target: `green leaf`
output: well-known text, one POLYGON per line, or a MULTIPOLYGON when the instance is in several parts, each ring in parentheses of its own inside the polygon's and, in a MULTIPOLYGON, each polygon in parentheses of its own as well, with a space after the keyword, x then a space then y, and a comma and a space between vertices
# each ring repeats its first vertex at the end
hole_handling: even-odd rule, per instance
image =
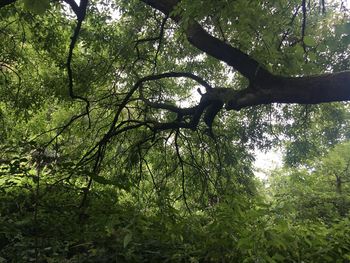
POLYGON ((305 36, 303 40, 304 40, 305 45, 310 46, 315 46, 316 44, 316 42, 314 38, 309 36, 305 36))
POLYGON ((304 54, 304 50, 302 46, 298 45, 294 48, 295 56, 300 57, 302 57, 304 54))
POLYGON ((128 233, 124 238, 123 243, 124 248, 126 248, 131 241, 132 239, 132 233, 128 233))
POLYGON ((44 13, 50 6, 50 4, 49 0, 23 0, 24 8, 36 14, 40 15, 44 13))
POLYGON ((90 176, 92 179, 98 183, 106 185, 106 184, 110 184, 111 183, 110 180, 107 179, 101 176, 92 174, 90 176))
POLYGON ((237 246, 239 249, 243 249, 244 250, 250 248, 252 245, 252 240, 253 240, 252 238, 248 236, 249 237, 246 237, 242 238, 238 241, 237 246))
POLYGON ((316 61, 317 60, 317 56, 314 52, 310 52, 309 51, 308 56, 311 61, 316 61))

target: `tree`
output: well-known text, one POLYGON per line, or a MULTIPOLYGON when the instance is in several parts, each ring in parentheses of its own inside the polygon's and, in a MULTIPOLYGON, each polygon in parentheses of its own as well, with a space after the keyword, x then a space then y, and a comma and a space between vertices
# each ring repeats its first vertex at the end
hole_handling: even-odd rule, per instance
MULTIPOLYGON (((137 172, 153 173, 156 167, 163 167, 184 178, 186 173, 195 167, 205 179, 209 171, 215 171, 216 175, 234 170, 239 174, 251 175, 249 147, 267 147, 277 141, 270 138, 288 130, 291 122, 309 118, 310 107, 314 118, 322 117, 331 127, 336 121, 320 102, 348 101, 350 95, 347 85, 349 78, 347 59, 349 39, 348 10, 342 3, 334 4, 316 1, 276 1, 272 3, 248 1, 218 1, 204 5, 202 1, 94 1, 82 0, 79 4, 72 0, 58 1, 39 0, 33 1, 6 1, 0 2, 2 36, 6 39, 1 44, 1 92, 3 99, 1 108, 5 130, 2 138, 14 138, 25 141, 34 141, 43 148, 49 147, 62 160, 75 163, 91 171, 95 181, 107 182, 97 174, 110 178, 112 172, 137 178, 137 172), (147 169, 148 155, 153 147, 159 156, 167 154, 174 157, 170 162, 155 160, 147 169), (221 123, 220 130, 212 130, 214 120, 221 123), (121 164, 121 168, 113 168, 113 159, 121 164), (235 166, 227 169, 221 164, 230 162, 235 166), (238 111, 226 116, 223 109, 238 111), (232 142, 234 147, 230 148, 227 142, 232 142), (293 103, 307 104, 299 107, 293 103), (298 110, 306 116, 297 115, 298 110), (11 121, 17 124, 10 127, 11 121)), ((346 120, 347 103, 329 105, 343 114, 346 120)), ((345 127, 333 137, 335 141, 347 136, 345 127)), ((293 135, 293 145, 305 149, 293 135)), ((298 130, 296 134, 303 134, 303 130, 298 130)))
POLYGON ((145 1, 131 0, 0 0, 0 261, 71 262, 165 262, 332 262, 349 260, 350 242, 348 211, 348 143, 330 150, 332 146, 350 138, 350 124, 347 86, 349 61, 349 11, 342 1, 291 0, 259 1, 235 0, 230 1, 174 0, 145 1), (286 146, 285 170, 277 172, 270 188, 272 195, 265 194, 267 190, 254 176, 252 165, 254 148, 266 149, 281 142, 286 146))
POLYGON ((323 160, 323 164, 321 170, 324 175, 330 182, 336 194, 338 200, 337 200, 336 204, 340 215, 345 216, 349 210, 348 190, 349 176, 349 169, 350 161, 348 156, 349 154, 349 141, 347 143, 336 145, 323 160))
MULTIPOLYGON (((249 149, 256 147, 269 147, 282 132, 291 133, 290 124, 309 118, 321 118, 329 126, 341 126, 346 118, 347 104, 309 106, 323 102, 348 101, 350 94, 348 87, 349 73, 346 72, 349 40, 348 11, 345 6, 315 2, 278 0, 272 3, 248 1, 218 1, 204 5, 201 1, 93 1, 83 0, 79 4, 72 0, 58 1, 39 0, 33 1, 0 1, 2 37, 6 40, 1 43, 1 87, 4 130, 2 138, 18 138, 22 141, 33 141, 42 148, 48 147, 66 162, 72 162, 93 171, 95 181, 105 182, 98 174, 110 178, 111 173, 119 173, 121 178, 132 169, 135 178, 145 169, 150 173, 157 167, 174 167, 171 172, 183 176, 195 167, 202 177, 202 184, 206 185, 208 171, 215 171, 216 176, 234 170, 239 174, 251 174, 249 149), (174 163, 165 162, 146 166, 152 146, 161 154, 174 155, 174 163), (329 113, 333 108, 345 116, 338 121, 329 113), (220 123, 221 130, 212 131, 214 120, 220 123), (113 167, 113 159, 118 160, 122 168, 113 167), (238 111, 226 116, 224 109, 238 111), (300 108, 292 103, 307 104, 300 108), (226 144, 233 141, 233 150, 226 144), (230 160, 232 168, 224 167, 230 160), (5 124, 16 122, 14 127, 5 124), (286 103, 281 106, 271 103, 286 103)), ((305 149, 298 138, 310 129, 306 126, 293 133, 291 147, 305 149)), ((336 141, 347 136, 345 126, 332 138, 336 141)), ((183 197, 186 188, 182 179, 183 197)), ((129 186, 130 181, 122 179, 129 186)))
MULTIPOLYGON (((235 90, 231 88, 214 88, 200 78, 189 72, 184 73, 174 72, 155 74, 140 78, 125 98, 120 108, 122 109, 128 103, 128 99, 146 82, 167 78, 183 77, 193 79, 206 88, 207 93, 203 94, 200 102, 197 106, 185 109, 164 103, 158 103, 152 102, 145 98, 141 98, 149 106, 156 109, 163 109, 177 114, 177 121, 165 124, 153 123, 152 127, 157 130, 161 130, 176 127, 186 127, 195 129, 202 114, 206 111, 205 120, 208 126, 212 125, 213 119, 223 106, 228 110, 239 110, 245 107, 274 103, 293 103, 312 104, 335 101, 349 101, 350 92, 348 87, 349 77, 349 72, 337 72, 312 76, 307 76, 299 71, 299 77, 289 77, 271 72, 263 61, 259 62, 253 55, 248 55, 252 50, 239 49, 229 42, 236 42, 233 36, 224 37, 224 31, 219 39, 217 29, 223 30, 219 24, 224 20, 229 24, 229 19, 235 19, 236 12, 232 12, 232 18, 227 12, 222 15, 224 8, 233 7, 239 8, 241 3, 234 1, 226 4, 219 2, 206 8, 199 8, 200 2, 189 3, 185 1, 166 0, 160 1, 145 1, 144 3, 154 9, 163 13, 165 17, 160 29, 160 36, 155 39, 142 39, 142 42, 160 40, 164 37, 164 27, 168 17, 182 26, 183 32, 190 44, 206 54, 226 63, 248 80, 246 87, 240 90, 235 90), (207 25, 202 25, 196 20, 207 19, 207 25), (192 117, 188 123, 182 119, 184 115, 192 117), (210 25, 215 27, 206 30, 210 25), (225 38, 231 37, 230 41, 225 38), (217 10, 215 14, 212 9, 217 10)), ((311 61, 312 53, 317 51, 316 40, 323 37, 310 34, 308 26, 309 13, 314 12, 315 4, 307 4, 305 0, 300 2, 294 1, 286 9, 295 11, 290 22, 292 28, 284 28, 281 41, 278 46, 279 52, 284 47, 299 45, 304 49, 306 62, 311 61), (300 36, 296 39, 292 39, 290 31, 295 30, 294 20, 301 15, 300 36)), ((89 1, 81 1, 80 5, 72 1, 63 1, 70 5, 77 18, 77 25, 73 34, 67 61, 67 67, 69 78, 69 91, 72 98, 86 100, 82 97, 74 94, 71 64, 74 49, 89 5, 89 1)), ((283 1, 277 1, 274 6, 267 3, 254 4, 250 3, 245 6, 252 5, 249 10, 253 16, 259 11, 272 12, 279 12, 278 8, 282 9, 283 1)), ((48 1, 43 0, 30 3, 25 1, 26 5, 39 12, 41 7, 45 9, 48 1)), ((15 2, 15 0, 1 1, 0 8, 15 2)), ((347 24, 344 24, 345 30, 340 37, 348 39, 347 30, 347 24)), ((99 3, 95 1, 90 3, 90 8, 96 7, 99 3)), ((238 26, 232 30, 238 31, 242 28, 238 26)), ((343 11, 344 20, 347 15, 346 11, 343 11)), ((123 5, 122 3, 117 4, 116 9, 123 5)), ((325 12, 324 1, 321 9, 325 12)), ((159 43, 158 52, 160 51, 162 43, 159 43)), ((326 68, 322 71, 332 71, 326 68)), ((332 8, 329 12, 336 12, 332 8)), ((316 23, 309 26, 315 27, 316 23)), ((258 35, 263 33, 257 31, 258 35)))
POLYGON ((273 172, 270 179, 270 189, 277 207, 284 207, 285 211, 294 211, 291 215, 294 220, 299 220, 303 221, 317 218, 328 224, 340 218, 345 218, 349 210, 349 189, 348 185, 349 179, 349 142, 338 144, 328 150, 326 154, 307 162, 307 166, 302 168, 292 168, 287 166, 282 169, 278 169, 273 172))

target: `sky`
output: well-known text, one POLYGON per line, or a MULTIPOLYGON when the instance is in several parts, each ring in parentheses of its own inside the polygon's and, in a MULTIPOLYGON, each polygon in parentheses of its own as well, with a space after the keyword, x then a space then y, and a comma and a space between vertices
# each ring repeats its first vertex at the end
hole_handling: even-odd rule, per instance
POLYGON ((255 150, 255 155, 254 170, 255 170, 254 174, 259 178, 262 180, 268 180, 269 175, 272 169, 273 170, 282 167, 283 161, 282 163, 283 154, 280 148, 276 148, 270 150, 266 152, 255 150))

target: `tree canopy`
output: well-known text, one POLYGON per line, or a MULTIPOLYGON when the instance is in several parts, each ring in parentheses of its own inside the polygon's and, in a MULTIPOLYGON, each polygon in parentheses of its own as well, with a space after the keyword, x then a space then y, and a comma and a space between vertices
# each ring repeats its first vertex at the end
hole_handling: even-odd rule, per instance
MULTIPOLYGON (((1 1, 3 32, 1 67, 3 80, 4 104, 20 105, 21 110, 26 116, 46 103, 59 107, 70 103, 75 113, 70 119, 58 122, 56 133, 57 138, 75 122, 80 122, 97 143, 85 151, 84 160, 96 159, 96 167, 102 161, 107 143, 115 138, 136 129, 144 135, 144 141, 165 131, 170 133, 180 129, 201 130, 213 137, 212 125, 217 115, 232 110, 240 111, 245 108, 257 117, 254 125, 266 117, 266 108, 270 114, 279 114, 281 107, 271 103, 296 103, 308 105, 349 99, 348 49, 349 37, 348 11, 344 2, 280 1, 267 2, 239 1, 218 1, 204 5, 201 1, 97 1, 59 1, 38 0, 34 1, 1 1)), ((242 114, 230 115, 230 119, 240 122, 242 114)), ((239 136, 245 140, 254 139, 249 136, 239 136)))
POLYGON ((0 189, 4 197, 0 212, 4 226, 0 231, 0 259, 43 262, 47 260, 78 262, 81 255, 88 262, 109 262, 116 257, 129 262, 185 261, 190 262, 258 262, 332 262, 336 259, 350 260, 350 234, 345 230, 349 225, 349 159, 350 118, 349 113, 350 87, 349 55, 350 35, 350 11, 345 1, 293 0, 253 1, 247 0, 79 0, 0 0, 0 189), (283 147, 284 166, 272 173, 266 186, 254 176, 254 153, 256 149, 268 150, 274 147, 283 147))

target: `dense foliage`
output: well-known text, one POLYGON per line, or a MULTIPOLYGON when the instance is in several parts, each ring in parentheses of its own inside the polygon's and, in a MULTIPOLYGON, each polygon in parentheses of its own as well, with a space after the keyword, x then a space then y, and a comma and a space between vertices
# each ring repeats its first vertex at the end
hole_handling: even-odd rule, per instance
POLYGON ((223 0, 214 1, 188 0, 137 1, 113 0, 50 1, 46 0, 0 0, 0 262, 350 262, 350 121, 349 104, 339 100, 349 100, 348 78, 350 34, 349 11, 343 1, 275 0, 271 1, 223 0), (254 154, 256 149, 267 151, 273 147, 280 147, 284 154, 284 166, 267 173, 269 179, 261 180, 254 175, 254 154), (221 56, 220 48, 208 47, 195 38, 209 32, 216 42, 242 58, 241 64, 221 56), (311 90, 312 94, 291 92, 287 79, 297 88, 305 82, 313 87, 334 84, 326 93, 311 90), (277 93, 274 87, 268 99, 256 100, 256 94, 265 96, 259 87, 267 83, 273 87, 278 83, 288 92, 277 93))

